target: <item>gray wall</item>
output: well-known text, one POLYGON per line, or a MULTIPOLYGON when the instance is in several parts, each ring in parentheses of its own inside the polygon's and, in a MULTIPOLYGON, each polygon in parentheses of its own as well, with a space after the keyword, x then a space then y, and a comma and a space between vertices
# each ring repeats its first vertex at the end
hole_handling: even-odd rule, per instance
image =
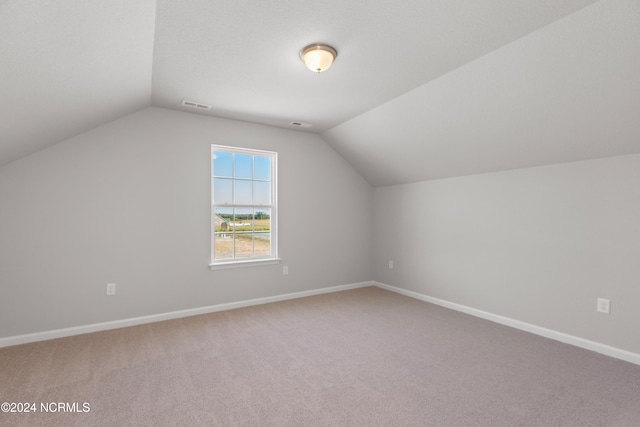
POLYGON ((378 188, 374 189, 374 279, 383 283, 631 351, 640 354, 640 173, 640 154, 610 158, 378 188), (611 315, 596 313, 597 297, 611 298, 611 315), (388 269, 388 260, 395 260, 394 270, 388 269))
POLYGON ((373 189, 319 136, 235 121, 149 108, 111 123, 0 168, 0 337, 5 337, 296 292, 375 279, 380 282, 635 352, 640 353, 640 215, 640 154, 373 189), (209 271, 209 145, 213 143, 271 150, 279 152, 280 265, 209 271), (611 298, 613 311, 609 316, 595 312, 596 297, 611 298), (117 296, 106 297, 105 284, 118 283, 117 296), (282 276, 281 266, 289 265, 290 275, 282 276), (395 268, 389 271, 387 261, 394 260, 395 268))
POLYGON ((111 123, 0 168, 0 338, 17 335, 219 304, 370 280, 372 188, 319 136, 235 121, 149 108, 111 123), (208 268, 210 253, 210 147, 212 143, 277 151, 279 155, 279 244, 283 264, 213 271, 208 268), (117 283, 117 295, 107 298, 104 287, 110 282, 117 283), (282 265, 289 266, 289 276, 282 276, 282 265))

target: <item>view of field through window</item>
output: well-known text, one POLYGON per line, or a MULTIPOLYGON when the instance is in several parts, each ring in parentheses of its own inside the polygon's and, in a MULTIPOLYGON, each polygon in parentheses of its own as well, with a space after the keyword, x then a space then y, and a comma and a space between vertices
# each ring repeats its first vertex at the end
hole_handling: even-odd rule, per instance
POLYGON ((226 260, 268 257, 272 255, 271 251, 272 211, 271 207, 272 199, 272 169, 271 157, 265 156, 223 151, 212 151, 213 227, 213 260, 226 260))

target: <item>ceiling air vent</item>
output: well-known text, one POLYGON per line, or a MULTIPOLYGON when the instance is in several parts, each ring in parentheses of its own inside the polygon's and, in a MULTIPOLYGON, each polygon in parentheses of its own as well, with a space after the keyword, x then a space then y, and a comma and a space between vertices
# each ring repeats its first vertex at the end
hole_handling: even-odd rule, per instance
POLYGON ((309 123, 308 123, 297 121, 294 121, 290 122, 290 125, 294 127, 298 127, 307 128, 313 126, 309 123))
POLYGON ((185 100, 182 100, 181 104, 184 106, 192 108, 202 109, 203 110, 207 110, 212 109, 210 105, 203 104, 185 100))

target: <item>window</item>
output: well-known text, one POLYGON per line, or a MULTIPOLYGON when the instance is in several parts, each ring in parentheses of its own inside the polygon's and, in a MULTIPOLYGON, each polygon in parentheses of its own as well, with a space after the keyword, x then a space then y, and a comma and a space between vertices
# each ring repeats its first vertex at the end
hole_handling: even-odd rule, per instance
POLYGON ((212 174, 212 251, 211 268, 229 267, 253 264, 278 262, 277 253, 277 208, 276 199, 277 153, 257 150, 211 145, 212 174))

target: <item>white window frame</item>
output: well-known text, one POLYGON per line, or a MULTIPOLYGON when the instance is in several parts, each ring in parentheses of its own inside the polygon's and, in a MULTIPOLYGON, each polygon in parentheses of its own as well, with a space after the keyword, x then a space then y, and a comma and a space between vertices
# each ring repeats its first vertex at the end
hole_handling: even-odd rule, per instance
POLYGON ((210 195, 211 199, 210 232, 211 241, 210 246, 211 253, 209 266, 211 270, 262 265, 277 264, 281 261, 278 255, 278 231, 277 192, 277 152, 213 144, 211 144, 210 157, 210 182, 211 188, 210 195), (213 181, 214 177, 213 164, 213 151, 227 152, 235 154, 240 154, 269 157, 271 161, 271 205, 246 205, 226 204, 216 205, 214 202, 214 194, 213 181), (270 209, 271 228, 270 233, 271 255, 246 258, 237 258, 218 260, 214 258, 215 251, 214 216, 216 207, 239 208, 266 208, 270 209))

